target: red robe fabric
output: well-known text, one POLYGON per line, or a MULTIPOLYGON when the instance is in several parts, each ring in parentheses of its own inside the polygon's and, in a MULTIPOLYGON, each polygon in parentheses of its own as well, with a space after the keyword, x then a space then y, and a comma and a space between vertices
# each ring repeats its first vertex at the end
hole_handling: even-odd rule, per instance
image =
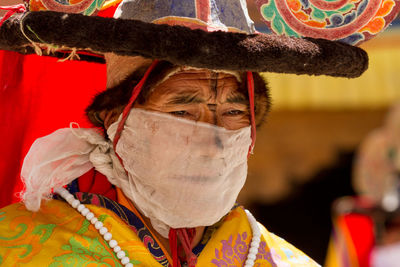
POLYGON ((0 208, 19 200, 18 193, 24 188, 20 178, 20 171, 23 159, 36 138, 49 134, 57 129, 68 127, 70 122, 78 122, 82 128, 92 127, 84 114, 84 110, 95 94, 105 89, 106 85, 106 70, 104 64, 71 61, 59 62, 57 58, 47 57, 40 57, 35 55, 25 56, 12 52, 0 51, 0 138, 1 142, 0 165, 0 208))

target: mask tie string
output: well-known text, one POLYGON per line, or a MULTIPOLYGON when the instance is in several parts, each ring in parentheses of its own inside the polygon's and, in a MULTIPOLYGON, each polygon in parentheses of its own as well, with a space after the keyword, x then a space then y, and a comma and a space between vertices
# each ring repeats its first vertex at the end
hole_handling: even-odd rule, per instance
POLYGON ((176 229, 170 228, 169 235, 169 240, 172 257, 173 261, 172 266, 175 267, 179 267, 181 266, 178 253, 180 249, 178 248, 183 248, 184 252, 185 252, 186 260, 188 267, 195 267, 197 262, 197 256, 193 253, 191 248, 196 231, 195 228, 182 228, 176 229), (178 239, 179 239, 181 246, 178 246, 178 239))
POLYGON ((249 101, 250 116, 251 130, 251 137, 252 141, 250 147, 249 146, 248 159, 250 156, 250 154, 253 154, 256 138, 256 131, 255 114, 254 95, 254 80, 253 73, 249 71, 248 73, 247 71, 247 82, 249 101))
POLYGON ((194 238, 196 231, 194 228, 181 228, 177 229, 177 235, 181 243, 185 253, 188 266, 189 267, 195 267, 195 266, 197 262, 197 256, 193 253, 191 248, 192 246, 192 242, 194 238))
POLYGON ((3 10, 8 10, 8 12, 4 15, 0 21, 0 26, 9 18, 16 13, 22 13, 26 11, 26 8, 24 4, 16 4, 18 5, 4 6, 0 6, 0 9, 3 10))
MULTIPOLYGON (((114 151, 116 151, 116 147, 119 140, 127 118, 133 104, 137 98, 141 91, 143 86, 145 83, 148 77, 153 70, 155 68, 159 61, 155 59, 146 71, 144 75, 138 84, 133 89, 131 97, 128 103, 125 107, 122 113, 122 117, 120 122, 119 122, 117 130, 114 138, 113 145, 114 151)), ((121 164, 122 162, 120 158, 121 164)))
POLYGON ((177 230, 172 228, 170 228, 169 234, 169 238, 168 236, 172 257, 173 262, 172 263, 172 267, 180 267, 180 263, 178 255, 177 242, 177 230))

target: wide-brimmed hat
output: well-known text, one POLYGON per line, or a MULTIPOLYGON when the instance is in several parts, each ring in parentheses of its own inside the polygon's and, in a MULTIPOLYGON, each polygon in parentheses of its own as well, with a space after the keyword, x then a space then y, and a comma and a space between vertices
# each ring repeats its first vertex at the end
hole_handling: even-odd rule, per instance
MULTIPOLYGON (((248 14, 245 0, 124 0, 119 6, 114 18, 107 18, 51 11, 39 12, 28 11, 22 14, 16 14, 6 20, 0 28, 0 49, 16 51, 26 54, 35 53, 59 56, 71 51, 78 53, 80 60, 94 60, 101 61, 102 57, 93 56, 108 54, 131 57, 138 56, 143 58, 165 60, 177 65, 220 70, 290 73, 316 75, 325 75, 351 78, 360 76, 368 67, 368 57, 365 51, 354 46, 338 41, 306 37, 302 38, 283 35, 259 33, 255 31, 253 23, 248 14)), ((87 13, 82 11, 83 3, 93 9, 93 3, 104 2, 95 0, 82 0, 74 5, 81 4, 81 10, 68 8, 76 12, 87 13)), ((39 0, 40 3, 57 2, 52 8, 62 12, 61 4, 54 0, 39 0)))

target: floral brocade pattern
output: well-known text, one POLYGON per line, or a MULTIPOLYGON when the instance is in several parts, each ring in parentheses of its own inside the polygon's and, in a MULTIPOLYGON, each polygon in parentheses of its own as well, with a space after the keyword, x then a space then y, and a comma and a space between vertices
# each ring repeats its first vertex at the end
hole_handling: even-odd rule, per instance
POLYGON ((79 199, 81 203, 86 204, 90 204, 105 208, 112 211, 129 226, 140 239, 143 243, 146 248, 150 251, 153 256, 155 260, 163 266, 169 266, 169 263, 161 248, 144 224, 134 213, 122 205, 101 195, 93 194, 89 193, 77 192, 74 196, 79 199))
MULTIPOLYGON (((206 266, 226 267, 243 266, 247 258, 250 246, 252 236, 251 229, 245 220, 245 216, 243 208, 239 207, 231 212, 224 220, 224 224, 220 231, 215 233, 216 238, 211 239, 209 243, 213 243, 214 250, 207 250, 212 253, 212 258, 206 266)), ((261 240, 254 264, 255 267, 289 267, 293 266, 300 267, 315 267, 319 265, 306 255, 293 246, 286 242, 285 240, 270 233, 261 225, 259 225, 262 235, 261 240)))
POLYGON ((219 267, 226 266, 241 266, 245 261, 249 250, 248 246, 251 237, 247 233, 246 231, 241 234, 237 234, 234 239, 232 234, 228 240, 222 240, 221 242, 222 246, 221 249, 215 249, 215 256, 217 258, 212 260, 212 263, 219 267))
MULTIPOLYGON (((102 266, 117 267, 121 266, 119 260, 111 248, 84 217, 76 212, 71 212, 70 207, 60 206, 59 201, 52 201, 43 206, 39 212, 33 213, 26 211, 23 204, 18 203, 8 207, 0 213, 0 265, 5 266, 47 266, 51 267, 64 266, 102 266)), ((103 222, 108 226, 107 220, 110 216, 106 214, 98 216, 99 220, 103 222)), ((140 264, 140 261, 136 260, 132 257, 131 264, 140 264)), ((131 251, 124 250, 128 256, 131 251)))
MULTIPOLYGON (((101 266, 116 267, 121 265, 113 250, 108 245, 89 221, 66 203, 58 200, 52 200, 42 204, 41 209, 34 213, 26 210, 22 203, 14 204, 0 210, 0 266, 48 266, 52 267, 61 266, 75 267, 86 266, 101 266)), ((170 265, 149 232, 148 234, 125 207, 104 197, 98 195, 85 193, 78 193, 74 195, 84 202, 88 207, 112 234, 131 261, 134 266, 167 266, 170 265)), ((213 227, 208 227, 202 241, 193 251, 198 257, 198 266, 243 266, 248 253, 252 235, 245 211, 242 207, 236 207, 232 211, 213 227)), ((319 266, 303 253, 280 238, 268 232, 263 226, 259 225, 262 236, 260 245, 255 262, 255 267, 287 267, 291 266, 302 267, 314 267, 319 266)))
POLYGON ((118 258, 116 259, 112 252, 108 251, 105 247, 104 241, 97 237, 92 239, 87 237, 79 237, 77 238, 71 238, 68 245, 62 246, 62 249, 67 253, 54 257, 54 262, 48 266, 51 267, 65 266, 64 262, 65 263, 69 263, 73 266, 119 266, 118 258))
MULTIPOLYGON (((232 235, 228 240, 221 241, 222 245, 222 249, 215 249, 215 258, 211 261, 214 265, 218 267, 237 266, 242 266, 246 261, 249 248, 248 243, 249 245, 250 240, 246 231, 241 234, 238 234, 234 240, 232 235)), ((265 241, 261 241, 256 257, 255 266, 266 266, 265 263, 268 262, 269 266, 276 267, 290 267, 290 264, 282 261, 282 257, 278 254, 274 248, 268 250, 265 241)))

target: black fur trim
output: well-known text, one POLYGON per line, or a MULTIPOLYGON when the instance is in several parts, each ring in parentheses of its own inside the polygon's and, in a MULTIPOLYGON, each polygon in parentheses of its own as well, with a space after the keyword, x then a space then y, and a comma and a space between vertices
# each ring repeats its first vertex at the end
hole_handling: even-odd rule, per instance
POLYGON ((119 55, 140 56, 165 60, 177 65, 211 69, 218 69, 242 71, 289 73, 301 74, 339 76, 351 78, 360 76, 368 67, 368 54, 360 48, 339 42, 321 39, 288 37, 269 34, 248 34, 225 32, 207 32, 200 30, 193 30, 180 26, 158 25, 139 21, 97 17, 91 17, 78 14, 68 14, 49 11, 42 12, 29 12, 11 17, 0 27, 0 49, 29 53, 33 52, 29 42, 20 31, 20 24, 23 17, 23 28, 26 35, 35 42, 80 49, 89 49, 100 53, 111 52, 119 55))

